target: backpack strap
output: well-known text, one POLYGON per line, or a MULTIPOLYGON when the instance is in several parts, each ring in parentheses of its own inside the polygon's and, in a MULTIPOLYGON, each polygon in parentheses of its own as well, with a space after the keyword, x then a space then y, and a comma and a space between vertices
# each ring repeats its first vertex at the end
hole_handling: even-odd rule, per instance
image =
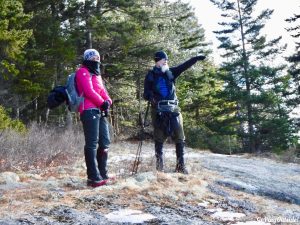
POLYGON ((154 71, 153 70, 149 70, 148 73, 148 80, 151 82, 155 81, 154 80, 154 71))
MULTIPOLYGON (((169 70, 167 72, 166 70, 166 75, 169 81, 174 82, 175 82, 174 76, 172 72, 169 70)), ((153 69, 151 70, 149 70, 149 74, 150 74, 149 80, 152 81, 154 80, 155 73, 153 69)))
POLYGON ((166 70, 166 74, 169 80, 169 81, 174 82, 175 82, 173 73, 169 70, 167 72, 166 70))

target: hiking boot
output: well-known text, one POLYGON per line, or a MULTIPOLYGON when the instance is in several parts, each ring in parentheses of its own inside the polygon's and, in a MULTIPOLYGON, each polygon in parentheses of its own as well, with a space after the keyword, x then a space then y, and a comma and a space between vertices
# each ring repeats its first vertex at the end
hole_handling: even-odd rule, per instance
POLYGON ((164 172, 163 160, 162 157, 157 157, 156 160, 156 170, 162 172, 164 172))
POLYGON ((186 169, 185 165, 181 165, 177 164, 175 170, 176 173, 181 173, 186 175, 189 174, 187 169, 186 169))
POLYGON ((185 165, 184 158, 184 142, 179 142, 181 143, 176 143, 176 153, 177 161, 176 165, 175 172, 186 174, 188 174, 188 172, 185 165))
POLYGON ((163 172, 164 170, 163 152, 163 143, 155 141, 155 148, 156 164, 156 170, 159 171, 163 172))
POLYGON ((100 174, 102 178, 106 180, 106 179, 110 179, 109 178, 107 174, 107 167, 108 153, 108 149, 104 149, 98 148, 97 151, 97 157, 98 169, 100 174))
POLYGON ((103 180, 95 181, 88 179, 87 182, 87 186, 94 187, 92 188, 100 187, 101 186, 106 185, 106 184, 108 180, 103 180))

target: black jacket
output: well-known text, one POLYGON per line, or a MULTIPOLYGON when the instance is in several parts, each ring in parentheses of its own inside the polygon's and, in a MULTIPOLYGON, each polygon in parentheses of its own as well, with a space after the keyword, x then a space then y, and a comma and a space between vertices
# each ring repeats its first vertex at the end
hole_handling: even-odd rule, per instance
POLYGON ((192 66, 198 61, 197 57, 194 57, 177 66, 173 67, 171 67, 168 72, 167 70, 164 74, 161 70, 161 68, 158 68, 154 66, 152 70, 149 71, 145 78, 144 83, 144 92, 143 96, 145 100, 149 101, 153 101, 157 102, 161 100, 177 100, 175 85, 176 78, 183 72, 192 66), (167 93, 161 90, 163 89, 161 86, 167 87, 167 93))

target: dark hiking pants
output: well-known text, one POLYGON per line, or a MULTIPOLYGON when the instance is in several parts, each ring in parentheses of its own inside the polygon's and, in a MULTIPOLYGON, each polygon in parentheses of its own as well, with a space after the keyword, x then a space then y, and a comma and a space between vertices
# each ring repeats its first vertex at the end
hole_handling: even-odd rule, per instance
MULTIPOLYGON (((110 142, 109 125, 106 117, 101 117, 100 109, 90 109, 84 111, 80 116, 83 126, 85 141, 84 151, 87 170, 87 175, 89 180, 96 181, 102 180, 99 169, 106 167, 107 159, 107 149, 109 148, 110 142), (104 158, 97 156, 97 152, 103 154, 104 150, 106 154, 104 158)), ((104 175, 103 171, 101 175, 104 175)))
POLYGON ((169 136, 171 136, 172 140, 176 143, 181 143, 185 141, 185 137, 183 127, 183 119, 181 114, 179 110, 177 112, 178 115, 173 119, 177 119, 176 126, 173 126, 171 134, 167 132, 165 128, 162 128, 163 120, 159 120, 157 110, 156 108, 152 108, 151 112, 152 122, 154 129, 154 140, 161 143, 164 143, 168 137, 169 136))

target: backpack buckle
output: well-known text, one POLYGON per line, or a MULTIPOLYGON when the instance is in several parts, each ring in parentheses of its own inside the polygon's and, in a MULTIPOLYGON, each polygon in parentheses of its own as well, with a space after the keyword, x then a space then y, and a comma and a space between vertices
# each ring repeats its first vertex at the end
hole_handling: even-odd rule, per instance
POLYGON ((157 106, 157 110, 160 112, 174 112, 178 105, 178 100, 162 100, 158 102, 157 106))

